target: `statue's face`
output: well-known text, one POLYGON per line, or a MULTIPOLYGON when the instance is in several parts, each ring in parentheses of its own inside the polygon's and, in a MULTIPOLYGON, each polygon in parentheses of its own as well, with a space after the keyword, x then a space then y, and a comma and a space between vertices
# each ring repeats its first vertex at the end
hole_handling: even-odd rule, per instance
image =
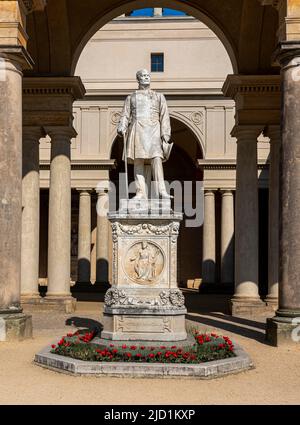
POLYGON ((138 76, 138 81, 140 85, 150 85, 151 79, 151 77, 148 71, 147 70, 143 70, 138 76))

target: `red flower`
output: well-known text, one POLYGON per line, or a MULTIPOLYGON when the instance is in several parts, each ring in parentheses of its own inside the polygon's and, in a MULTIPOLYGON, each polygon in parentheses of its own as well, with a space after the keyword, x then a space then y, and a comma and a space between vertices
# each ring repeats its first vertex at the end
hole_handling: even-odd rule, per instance
POLYGON ((145 346, 141 346, 140 349, 143 350, 145 349, 145 346))
POLYGON ((55 347, 56 349, 56 345, 55 345, 50 346, 54 349, 55 347))
POLYGON ((115 354, 119 351, 116 349, 115 349, 111 351, 113 352, 111 353, 115 354))
POLYGON ((154 358, 156 356, 152 353, 151 353, 147 356, 150 358, 154 358))
POLYGON ((129 359, 132 355, 130 352, 127 352, 126 355, 129 359))
POLYGON ((122 344, 122 349, 126 349, 127 347, 128 346, 124 344, 123 346, 122 344))
POLYGON ((137 348, 137 347, 133 345, 133 346, 130 347, 131 350, 136 350, 137 348))
POLYGON ((176 346, 172 346, 171 349, 176 349, 177 347, 176 346))
POLYGON ((68 333, 67 335, 68 337, 72 337, 74 335, 72 333, 68 333))
POLYGON ((111 346, 113 349, 114 345, 115 344, 110 344, 110 348, 111 346))
POLYGON ((159 347, 162 349, 166 349, 166 347, 164 346, 159 347))
POLYGON ((141 358, 142 356, 142 354, 141 353, 137 353, 136 356, 137 358, 141 358))

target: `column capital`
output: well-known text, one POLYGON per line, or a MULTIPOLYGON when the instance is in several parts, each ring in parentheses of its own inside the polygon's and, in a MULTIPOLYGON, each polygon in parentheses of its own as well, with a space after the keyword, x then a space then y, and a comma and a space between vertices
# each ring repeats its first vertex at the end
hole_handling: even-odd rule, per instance
POLYGON ((216 191, 212 189, 204 189, 204 196, 215 196, 215 193, 216 191))
POLYGON ((235 121, 236 125, 260 125, 263 127, 269 124, 276 124, 280 122, 281 79, 281 75, 228 75, 222 88, 224 95, 234 100, 236 105, 235 121))
MULTIPOLYGON (((16 69, 18 71, 22 74, 22 70, 28 70, 32 69, 34 64, 33 60, 27 51, 23 46, 0 46, 0 59, 4 60, 9 63, 10 62, 16 69)), ((1 66, 1 61, 0 64, 1 66)))
POLYGON ((91 187, 87 188, 76 188, 76 191, 78 191, 80 195, 84 196, 85 195, 91 195, 92 191, 93 193, 93 188, 89 188, 91 187))
POLYGON ((96 190, 97 196, 99 197, 103 196, 108 195, 108 188, 99 188, 97 189, 96 190))
POLYGON ((39 143, 39 140, 43 137, 45 136, 45 132, 43 128, 40 126, 24 126, 23 129, 23 140, 28 141, 36 142, 39 143))
POLYGON ((222 197, 227 196, 233 196, 233 194, 234 190, 230 189, 221 189, 220 192, 222 196, 222 197))
POLYGON ((270 138, 270 143, 279 143, 281 139, 281 129, 280 125, 272 125, 274 126, 269 126, 264 130, 264 134, 265 136, 270 138))
POLYGON ((237 144, 241 141, 257 142, 257 140, 256 140, 263 130, 263 126, 259 125, 236 125, 233 129, 230 136, 238 138, 237 139, 237 144))
POLYGON ((67 141, 71 142, 71 139, 77 136, 77 133, 73 127, 63 126, 48 126, 50 127, 45 127, 45 132, 50 136, 51 140, 51 142, 56 141, 69 140, 67 141))

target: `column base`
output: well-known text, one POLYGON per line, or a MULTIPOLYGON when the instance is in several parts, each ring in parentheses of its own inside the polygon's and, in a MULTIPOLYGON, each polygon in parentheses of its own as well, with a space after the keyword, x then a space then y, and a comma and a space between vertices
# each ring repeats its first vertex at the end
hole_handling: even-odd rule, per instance
POLYGON ((40 294, 29 294, 27 295, 21 295, 21 304, 22 306, 31 305, 35 305, 40 304, 42 296, 41 298, 40 294))
POLYGON ((265 300, 264 301, 266 304, 268 310, 271 311, 276 312, 278 308, 278 297, 275 297, 267 296, 265 300))
POLYGON ((68 313, 72 313, 76 311, 76 304, 77 300, 71 296, 64 296, 46 295, 46 297, 42 298, 41 298, 39 306, 40 305, 44 309, 48 309, 52 311, 58 311, 68 313))
POLYGON ((13 314, 0 314, 0 342, 6 342, 21 341, 32 338, 32 316, 21 313, 17 313, 13 314))
POLYGON ((276 346, 284 346, 299 344, 300 342, 300 311, 295 311, 277 310, 275 317, 267 319, 266 328, 266 339, 271 345, 276 346))
POLYGON ((264 315, 267 313, 266 304, 259 298, 252 298, 232 297, 229 303, 230 314, 235 317, 247 318, 252 319, 260 315, 264 315))

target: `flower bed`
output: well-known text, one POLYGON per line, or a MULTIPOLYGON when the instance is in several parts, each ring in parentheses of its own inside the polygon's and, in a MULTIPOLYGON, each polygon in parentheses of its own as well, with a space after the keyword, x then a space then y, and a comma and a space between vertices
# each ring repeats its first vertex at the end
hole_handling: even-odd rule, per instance
POLYGON ((192 334, 195 340, 193 347, 189 349, 175 345, 168 347, 163 345, 155 347, 149 344, 145 345, 135 344, 131 343, 118 346, 112 343, 108 347, 103 348, 93 342, 96 332, 88 332, 81 335, 79 331, 73 334, 69 334, 61 339, 57 345, 52 345, 51 353, 69 357, 80 360, 104 362, 146 362, 151 363, 155 362, 164 363, 181 363, 195 364, 235 357, 234 346, 230 338, 212 333, 201 333, 195 330, 192 334))

